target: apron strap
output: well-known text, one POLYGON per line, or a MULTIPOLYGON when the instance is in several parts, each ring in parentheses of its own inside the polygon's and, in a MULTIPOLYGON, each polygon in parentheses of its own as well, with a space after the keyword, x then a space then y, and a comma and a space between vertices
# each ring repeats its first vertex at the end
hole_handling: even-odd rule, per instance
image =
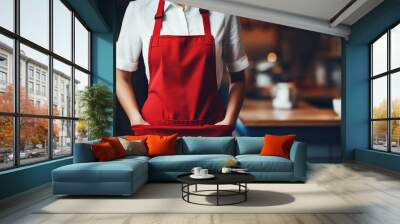
MULTIPOLYGON (((163 19, 164 17, 164 10, 165 0, 159 0, 159 2, 156 14, 154 18, 155 18, 155 23, 153 31, 152 39, 151 41, 153 46, 154 44, 156 47, 159 43, 159 39, 161 31, 163 19)), ((199 11, 202 17, 204 32, 205 37, 208 44, 213 44, 211 32, 211 29, 209 15, 209 11, 204 9, 199 9, 199 11)))
POLYGON ((153 31, 152 40, 151 38, 152 45, 156 45, 157 46, 159 42, 159 38, 161 30, 163 18, 164 18, 164 10, 165 0, 159 0, 159 2, 157 10, 155 17, 155 23, 153 31))

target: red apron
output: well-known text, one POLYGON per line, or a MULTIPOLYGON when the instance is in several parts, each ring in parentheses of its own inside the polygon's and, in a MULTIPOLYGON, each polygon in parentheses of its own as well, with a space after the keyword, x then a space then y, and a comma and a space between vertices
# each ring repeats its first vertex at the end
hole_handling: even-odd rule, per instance
POLYGON ((142 109, 141 113, 143 117, 150 125, 135 125, 131 127, 136 135, 156 134, 165 135, 177 133, 181 136, 222 136, 231 135, 233 127, 224 125, 212 125, 217 122, 223 120, 225 115, 225 109, 218 90, 216 75, 216 62, 214 38, 211 34, 209 15, 209 11, 200 9, 204 28, 204 35, 184 36, 160 35, 164 13, 164 6, 165 0, 160 0, 155 18, 155 24, 152 36, 150 40, 148 61, 149 65, 150 78, 148 92, 148 97, 142 109))

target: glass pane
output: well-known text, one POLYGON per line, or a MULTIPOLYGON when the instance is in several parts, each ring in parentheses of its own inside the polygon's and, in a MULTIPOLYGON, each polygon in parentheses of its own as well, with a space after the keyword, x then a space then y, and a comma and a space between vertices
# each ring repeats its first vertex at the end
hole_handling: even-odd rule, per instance
POLYGON ((22 113, 29 114, 39 114, 44 115, 48 114, 48 106, 49 102, 48 91, 48 63, 49 59, 48 56, 21 44, 20 80, 21 84, 20 95, 20 108, 22 113))
POLYGON ((400 153, 400 120, 393 120, 395 121, 391 121, 391 142, 392 140, 391 147, 391 151, 393 152, 400 153))
POLYGON ((54 17, 53 22, 53 51, 58 54, 70 60, 71 60, 72 38, 72 24, 71 20, 72 16, 72 12, 59 0, 53 0, 53 13, 54 17))
POLYGON ((49 0, 34 0, 36 1, 28 0, 20 0, 20 31, 22 36, 39 45, 43 47, 48 48, 49 44, 49 0))
POLYGON ((386 118, 387 116, 387 77, 385 76, 380 78, 372 80, 373 87, 373 91, 372 95, 373 99, 372 98, 373 104, 373 113, 372 118, 386 118))
POLYGON ((88 131, 86 123, 82 120, 79 120, 75 122, 75 143, 83 142, 88 141, 88 131))
POLYGON ((0 112, 13 112, 14 102, 14 88, 13 57, 13 40, 2 35, 0 35, 0 112))
POLYGON ((75 117, 79 117, 81 113, 80 102, 80 94, 89 84, 89 75, 80 71, 80 70, 75 69, 75 117))
POLYGON ((73 154, 72 153, 72 121, 70 120, 53 120, 53 136, 52 134, 53 142, 53 157, 59 157, 69 155, 73 154))
POLYGON ((45 160, 49 158, 48 147, 48 119, 39 118, 22 117, 20 120, 20 164, 24 164, 33 163, 40 161, 45 160))
POLYGON ((372 133, 373 149, 384 151, 387 151, 387 121, 373 121, 372 124, 372 133))
POLYGON ((57 116, 72 117, 72 84, 72 74, 71 76, 72 71, 71 67, 57 60, 53 60, 53 92, 52 90, 53 98, 53 114, 57 116))
POLYGON ((15 30, 13 29, 14 23, 13 24, 14 13, 14 1, 12 0, 1 0, 0 3, 0 26, 9 30, 11 31, 15 30))
POLYGON ((0 170, 3 169, 7 168, 12 167, 14 163, 13 144, 13 118, 9 116, 0 116, 0 166, 0 170))
POLYGON ((399 89, 400 83, 400 72, 398 72, 396 73, 391 75, 391 116, 394 117, 400 118, 400 87, 399 89))
POLYGON ((400 66, 400 24, 391 30, 391 69, 399 68, 400 66))
POLYGON ((387 71, 387 34, 385 34, 375 42, 374 42, 372 46, 373 50, 372 54, 372 62, 373 74, 374 76, 378 74, 380 74, 387 71))
POLYGON ((79 20, 75 17, 75 63, 86 69, 89 69, 89 33, 79 20))

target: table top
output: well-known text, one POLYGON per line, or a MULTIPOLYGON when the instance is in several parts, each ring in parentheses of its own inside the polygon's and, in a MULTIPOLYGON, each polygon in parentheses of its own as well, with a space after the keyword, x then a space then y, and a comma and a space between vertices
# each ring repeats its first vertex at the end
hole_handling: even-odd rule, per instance
POLYGON ((177 180, 183 183, 190 184, 227 184, 246 183, 251 182, 255 180, 255 178, 253 175, 246 173, 229 173, 225 174, 219 173, 214 173, 212 174, 216 176, 215 177, 211 179, 194 179, 190 177, 191 173, 187 173, 187 174, 178 175, 177 180))
POLYGON ((263 100, 245 99, 243 106, 240 112, 239 117, 244 126, 249 127, 308 127, 312 126, 323 127, 335 127, 340 126, 341 120, 333 110, 334 109, 328 109, 318 108, 300 100, 296 108, 285 110, 273 109, 271 100, 263 100))

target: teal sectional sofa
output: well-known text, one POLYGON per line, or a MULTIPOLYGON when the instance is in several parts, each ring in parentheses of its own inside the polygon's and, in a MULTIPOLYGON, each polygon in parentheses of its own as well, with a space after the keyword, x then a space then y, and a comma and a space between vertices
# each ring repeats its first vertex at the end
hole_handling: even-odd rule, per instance
POLYGON ((75 144, 74 155, 74 163, 66 166, 60 167, 52 171, 53 194, 82 195, 132 195, 143 185, 148 182, 176 181, 178 175, 189 172, 194 167, 199 166, 208 169, 212 172, 217 172, 230 160, 236 160, 241 167, 246 169, 256 177, 256 181, 263 182, 304 182, 306 178, 306 144, 301 142, 295 142, 291 148, 290 159, 272 156, 258 156, 263 144, 263 137, 182 137, 177 140, 177 155, 169 156, 148 157, 144 156, 129 156, 121 159, 105 162, 96 162, 89 145, 99 142, 95 141, 75 144))

